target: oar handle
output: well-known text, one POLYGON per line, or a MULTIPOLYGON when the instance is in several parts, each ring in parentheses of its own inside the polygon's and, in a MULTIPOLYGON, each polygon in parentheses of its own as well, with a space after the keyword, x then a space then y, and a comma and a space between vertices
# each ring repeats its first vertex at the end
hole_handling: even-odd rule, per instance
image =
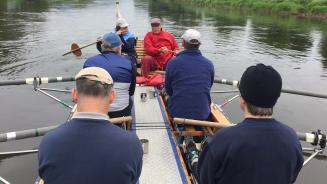
POLYGON ((175 118, 173 119, 175 123, 180 124, 192 125, 203 126, 217 128, 223 128, 233 126, 233 124, 222 123, 206 121, 196 120, 180 118, 175 118))
MULTIPOLYGON (((323 98, 327 99, 327 95, 325 94, 321 94, 309 92, 295 90, 285 89, 281 89, 281 92, 286 93, 298 95, 307 96, 312 97, 323 98)), ((214 79, 214 83, 218 83, 223 84, 237 86, 238 88, 239 82, 240 81, 234 80, 220 79, 216 79, 215 81, 214 79)))
POLYGON ((90 46, 95 44, 99 42, 100 41, 97 41, 86 45, 72 50, 63 54, 62 56, 64 56, 77 51, 90 46))

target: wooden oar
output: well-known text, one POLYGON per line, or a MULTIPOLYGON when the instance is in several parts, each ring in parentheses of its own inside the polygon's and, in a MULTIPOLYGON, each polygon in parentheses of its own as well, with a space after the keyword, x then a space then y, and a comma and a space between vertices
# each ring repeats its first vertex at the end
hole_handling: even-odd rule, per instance
MULTIPOLYGON (((40 128, 24 130, 20 131, 4 133, 0 134, 0 142, 5 142, 13 140, 17 140, 22 139, 35 137, 42 136, 48 132, 60 125, 56 125, 54 126, 44 127, 40 128)), ((117 124, 131 121, 132 119, 131 115, 126 117, 113 118, 109 121, 114 124, 117 124)))
MULTIPOLYGON (((314 145, 319 145, 323 150, 326 146, 326 134, 321 133, 319 130, 317 132, 309 133, 296 132, 298 139, 305 142, 310 143, 314 145)), ((218 122, 205 121, 189 119, 181 118, 173 118, 174 122, 178 124, 193 125, 209 127, 218 128, 224 128, 233 126, 236 124, 217 123, 218 122)))
POLYGON ((116 20, 120 19, 122 16, 120 12, 119 5, 119 1, 116 1, 116 20))
MULTIPOLYGON (((312 97, 323 98, 327 99, 327 94, 321 94, 309 92, 294 90, 286 89, 282 89, 281 92, 286 93, 298 95, 307 96, 312 97)), ((214 83, 218 83, 223 84, 237 86, 238 88, 239 82, 240 81, 234 80, 220 79, 216 79, 215 81, 214 79, 214 83)))
POLYGON ((96 42, 91 43, 87 45, 80 47, 79 47, 77 43, 72 43, 71 47, 71 51, 65 53, 61 56, 69 55, 68 54, 72 53, 77 56, 81 56, 82 54, 81 49, 88 47, 95 44, 99 42, 100 41, 96 41, 96 42))

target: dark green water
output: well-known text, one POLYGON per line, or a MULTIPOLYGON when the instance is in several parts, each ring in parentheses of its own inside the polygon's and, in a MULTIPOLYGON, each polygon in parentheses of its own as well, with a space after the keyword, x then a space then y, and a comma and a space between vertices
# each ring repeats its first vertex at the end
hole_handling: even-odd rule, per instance
MULTIPOLYGON (((327 93, 327 23, 311 20, 260 14, 235 10, 213 9, 201 8, 184 3, 177 3, 171 0, 158 0, 154 1, 142 0, 121 0, 121 14, 130 22, 130 28, 138 37, 142 38, 150 28, 148 22, 151 16, 159 16, 163 18, 165 29, 173 33, 180 44, 180 37, 186 28, 194 28, 200 31, 203 39, 201 49, 204 55, 213 61, 216 69, 216 78, 239 79, 246 67, 261 62, 271 65, 279 71, 283 78, 283 88, 309 91, 319 93, 327 93)), ((115 20, 114 1, 98 0, 0 0, 0 80, 11 79, 17 79, 36 76, 73 76, 82 66, 84 59, 98 53, 94 47, 90 47, 83 50, 83 56, 79 59, 71 55, 62 57, 63 53, 69 50, 70 44, 74 41, 81 45, 93 42, 99 36, 112 30, 115 20)), ((70 111, 43 95, 33 91, 32 86, 12 86, 10 87, 0 87, 0 133, 5 132, 53 125, 64 121, 70 111)), ((327 100, 283 94, 280 99, 275 109, 275 117, 299 131, 310 132, 319 128, 327 132, 327 100)), ((24 184, 33 182, 37 175, 37 158, 36 154, 20 156, 0 158, 0 175, 12 183, 24 184)), ((303 168, 296 183, 306 184, 308 183, 323 184, 327 183, 327 162, 323 159, 316 159, 303 168)), ((0 151, 7 151, 37 148, 40 138, 30 139, 4 143, 0 143, 0 151)), ((224 109, 226 113, 234 123, 243 119, 236 100, 224 109)), ((212 96, 218 104, 234 95, 231 94, 212 96)), ((64 89, 73 87, 71 83, 44 85, 45 86, 64 89)), ((58 97, 69 102, 70 98, 68 94, 53 93, 58 97)), ((227 86, 215 85, 214 90, 231 89, 227 86)))

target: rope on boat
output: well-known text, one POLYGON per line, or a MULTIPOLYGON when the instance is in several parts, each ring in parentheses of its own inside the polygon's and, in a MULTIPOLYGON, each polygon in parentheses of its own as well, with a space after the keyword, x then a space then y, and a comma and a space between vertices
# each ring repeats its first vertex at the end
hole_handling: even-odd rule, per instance
POLYGON ((53 78, 47 77, 34 77, 32 78, 28 78, 16 80, 10 80, 0 81, 0 86, 17 85, 25 85, 23 84, 33 85, 34 80, 36 79, 38 84, 48 83, 65 82, 75 81, 75 78, 73 77, 51 77, 53 78))
MULTIPOLYGON (((7 142, 7 141, 23 139, 29 138, 42 136, 48 132, 59 126, 60 125, 56 125, 54 126, 42 127, 40 128, 30 129, 12 132, 4 133, 0 134, 0 142, 7 142)), ((132 119, 131 115, 126 117, 113 118, 109 121, 114 124, 122 123, 131 121, 132 119)))
MULTIPOLYGON (((281 92, 286 93, 298 95, 313 97, 322 98, 327 99, 327 95, 325 94, 321 94, 309 92, 302 91, 296 90, 286 89, 282 89, 281 92)), ((214 79, 214 83, 218 83, 223 84, 230 85, 238 87, 239 85, 239 81, 235 80, 220 79, 216 79, 215 81, 214 79)))

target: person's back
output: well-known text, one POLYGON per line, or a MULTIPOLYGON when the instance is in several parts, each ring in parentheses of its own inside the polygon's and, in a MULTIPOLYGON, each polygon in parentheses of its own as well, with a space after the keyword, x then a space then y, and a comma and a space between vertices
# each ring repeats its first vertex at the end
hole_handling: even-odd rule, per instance
POLYGON ((198 164, 198 171, 201 184, 239 184, 243 183, 260 184, 291 184, 295 181, 302 167, 303 161, 302 150, 301 145, 294 130, 272 118, 273 108, 277 101, 281 92, 282 80, 278 72, 270 66, 266 66, 262 64, 249 67, 242 76, 239 87, 240 93, 240 106, 244 113, 245 119, 240 123, 232 127, 222 129, 217 132, 201 153, 198 164))
MULTIPOLYGON (((179 53, 174 59, 169 61, 166 71, 166 75, 165 84, 166 90, 169 96, 169 103, 168 107, 169 111, 171 117, 187 118, 192 119, 207 120, 210 114, 210 105, 211 101, 210 96, 210 90, 213 83, 214 75, 214 68, 212 63, 207 58, 203 57, 200 51, 196 48, 189 48, 179 53)), ((183 40, 184 48, 187 43, 183 40)))
POLYGON ((203 169, 200 174, 201 178, 214 178, 211 180, 202 179, 203 183, 210 184, 239 184, 243 183, 260 184, 289 184, 294 182, 302 166, 303 160, 301 146, 294 131, 285 125, 273 119, 255 119, 247 118, 236 126, 220 130, 201 154, 204 154, 206 158, 199 161, 200 165, 205 160, 206 164, 213 164, 203 169))
POLYGON ((86 60, 84 64, 83 68, 90 67, 100 67, 108 71, 112 77, 114 81, 114 88, 117 94, 115 100, 111 106, 109 114, 111 118, 115 117, 126 116, 130 115, 132 106, 132 101, 129 97, 134 95, 135 88, 136 72, 135 66, 132 62, 118 54, 114 51, 116 46, 120 50, 121 42, 119 37, 113 33, 109 33, 103 37, 104 41, 103 41, 102 45, 107 45, 108 41, 114 47, 109 49, 104 48, 102 53, 92 57, 86 60), (105 39, 110 40, 106 41, 105 39))
POLYGON ((129 184, 133 184, 137 182, 141 172, 143 155, 141 144, 135 133, 127 132, 117 127, 110 123, 107 113, 116 95, 113 89, 113 80, 108 72, 102 68, 96 67, 89 67, 81 70, 76 76, 76 87, 72 91, 72 100, 77 103, 76 111, 71 120, 61 125, 45 135, 40 144, 38 153, 39 165, 39 176, 44 180, 46 184, 69 184, 73 183, 84 184, 94 183, 101 184, 114 183, 129 184))
POLYGON ((62 125, 58 128, 48 133, 44 138, 39 147, 40 152, 39 159, 41 164, 39 169, 40 177, 44 180, 46 184, 70 184, 74 183, 83 184, 88 184, 92 183, 101 184, 115 183, 124 184, 135 184, 141 170, 142 154, 141 146, 136 135, 132 133, 127 132, 105 120, 83 119, 74 119, 62 125))

